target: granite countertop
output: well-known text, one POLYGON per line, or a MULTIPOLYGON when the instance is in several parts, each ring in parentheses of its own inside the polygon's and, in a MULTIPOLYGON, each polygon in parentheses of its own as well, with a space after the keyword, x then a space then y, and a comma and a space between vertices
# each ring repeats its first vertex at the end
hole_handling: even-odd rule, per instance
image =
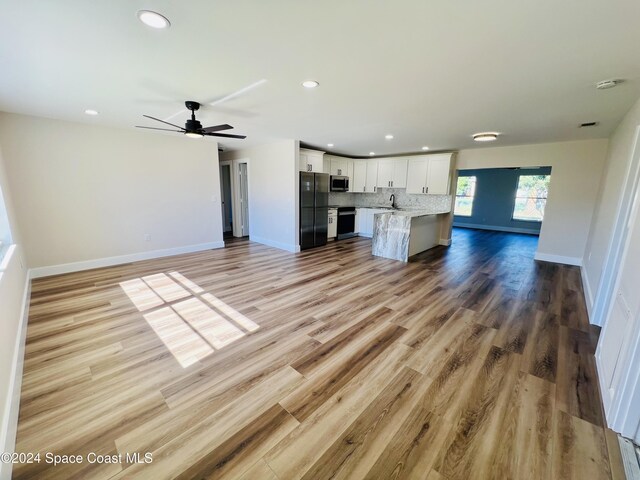
POLYGON ((389 212, 379 213, 376 215, 392 215, 409 217, 411 218, 425 216, 442 214, 451 213, 448 211, 435 211, 423 209, 413 209, 409 210, 390 210, 389 212))

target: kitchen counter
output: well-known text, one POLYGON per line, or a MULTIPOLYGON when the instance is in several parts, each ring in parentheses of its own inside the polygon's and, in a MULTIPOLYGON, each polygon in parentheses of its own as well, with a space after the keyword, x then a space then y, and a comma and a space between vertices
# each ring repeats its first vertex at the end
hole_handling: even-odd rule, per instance
POLYGON ((426 250, 432 248, 440 243, 440 219, 443 214, 448 214, 448 211, 417 210, 391 210, 387 212, 375 214, 372 248, 372 254, 381 257, 407 262, 409 257, 426 250))

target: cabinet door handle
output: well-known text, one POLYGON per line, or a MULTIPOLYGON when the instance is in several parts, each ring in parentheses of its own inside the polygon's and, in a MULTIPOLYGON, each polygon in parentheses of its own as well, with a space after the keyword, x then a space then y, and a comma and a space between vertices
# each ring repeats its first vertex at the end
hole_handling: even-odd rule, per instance
POLYGON ((393 181, 391 181, 391 187, 393 187, 393 181))
POLYGON ((425 188, 423 185, 422 189, 422 193, 425 193, 425 188))
POLYGON ((428 188, 429 188, 427 185, 426 189, 426 193, 428 193, 428 188))

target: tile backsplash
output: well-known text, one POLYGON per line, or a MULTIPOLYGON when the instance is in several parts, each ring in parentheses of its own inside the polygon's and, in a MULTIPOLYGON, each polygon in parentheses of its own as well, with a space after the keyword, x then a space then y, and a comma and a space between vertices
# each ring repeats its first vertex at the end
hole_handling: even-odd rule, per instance
POLYGON ((401 208, 423 208, 433 210, 447 211, 451 208, 451 195, 423 195, 407 194, 405 189, 391 188, 379 188, 376 193, 347 193, 329 192, 329 205, 344 206, 369 207, 390 206, 391 202, 389 199, 391 194, 395 194, 396 205, 401 208))

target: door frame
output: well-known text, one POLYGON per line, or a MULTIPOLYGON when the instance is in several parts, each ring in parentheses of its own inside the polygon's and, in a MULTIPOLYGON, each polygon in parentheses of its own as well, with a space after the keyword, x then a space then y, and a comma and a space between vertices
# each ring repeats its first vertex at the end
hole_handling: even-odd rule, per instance
MULTIPOLYGON (((251 175, 250 170, 250 158, 238 158, 238 159, 219 161, 220 165, 229 165, 231 168, 231 183, 232 215, 232 231, 234 237, 243 237, 242 227, 242 213, 240 197, 239 179, 240 169, 239 165, 242 163, 247 163, 247 198, 251 199, 251 189, 249 180, 251 175)), ((249 232, 244 236, 249 236, 251 228, 251 215, 249 211, 249 223, 248 227, 249 232)), ((249 210, 251 205, 249 200, 249 210)))
MULTIPOLYGON (((607 325, 614 308, 615 296, 621 281, 621 268, 630 244, 629 234, 632 230, 635 222, 640 222, 640 125, 636 129, 631 161, 627 171, 625 185, 618 209, 619 213, 615 223, 614 232, 608 251, 607 260, 594 305, 594 313, 602 326, 601 341, 607 334, 607 325)), ((625 350, 619 353, 618 363, 624 368, 619 375, 615 375, 618 379, 614 395, 610 395, 608 384, 602 376, 604 371, 603 362, 602 341, 598 342, 595 356, 606 419, 609 427, 624 436, 640 441, 640 369, 631 367, 640 364, 640 317, 632 319, 631 339, 625 350)))

